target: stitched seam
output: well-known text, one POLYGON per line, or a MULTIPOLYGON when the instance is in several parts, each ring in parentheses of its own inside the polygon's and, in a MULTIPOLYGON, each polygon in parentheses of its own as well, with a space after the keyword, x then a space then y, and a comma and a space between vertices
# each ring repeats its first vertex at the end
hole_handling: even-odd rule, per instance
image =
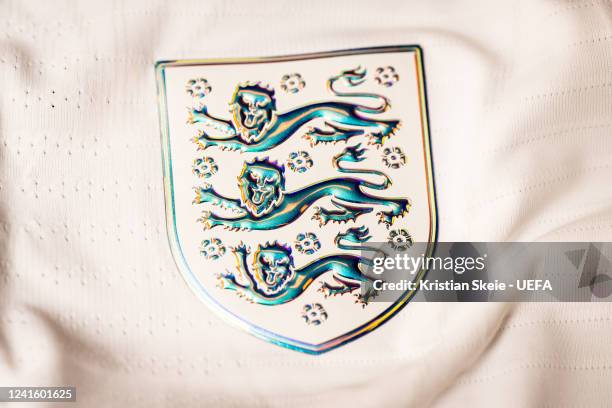
POLYGON ((612 35, 608 35, 610 36, 605 36, 597 37, 590 39, 572 43, 572 44, 568 45, 568 47, 573 47, 588 44, 600 43, 599 42, 612 40, 612 35))
POLYGON ((536 363, 522 363, 515 367, 509 368, 490 375, 480 376, 458 381, 457 384, 472 384, 492 381, 500 377, 517 371, 526 370, 546 370, 569 371, 603 371, 612 370, 612 362, 603 363, 581 364, 563 364, 551 362, 538 362, 536 363))
POLYGON ((520 146, 524 146, 537 141, 541 141, 550 138, 564 135, 568 134, 572 132, 577 132, 587 130, 610 128, 612 124, 602 124, 600 125, 594 125, 570 128, 565 129, 548 133, 536 133, 540 136, 534 136, 527 139, 520 139, 510 143, 505 146, 493 148, 494 149, 489 150, 494 153, 500 153, 506 151, 511 151, 516 149, 520 146))
POLYGON ((525 98, 528 101, 559 96, 563 96, 571 94, 578 94, 586 91, 593 90, 600 88, 607 88, 612 87, 611 81, 606 83, 598 84, 594 84, 577 88, 571 88, 559 91, 533 95, 525 98))
POLYGON ((612 229, 612 224, 608 225, 596 225, 580 227, 571 227, 567 228, 561 227, 557 229, 554 233, 558 235, 562 232, 577 232, 594 231, 599 230, 612 229))
POLYGON ((561 8, 550 14, 549 16, 555 16, 560 14, 564 12, 576 10, 581 9, 591 8, 602 4, 606 4, 610 2, 610 0, 600 0, 598 1, 593 1, 577 4, 570 6, 561 8))
POLYGON ((571 324, 594 323, 610 322, 612 319, 610 316, 603 316, 595 318, 591 317, 587 318, 559 319, 536 320, 519 322, 505 325, 499 328, 502 330, 510 330, 522 328, 539 325, 546 326, 551 325, 556 325, 558 326, 571 324))

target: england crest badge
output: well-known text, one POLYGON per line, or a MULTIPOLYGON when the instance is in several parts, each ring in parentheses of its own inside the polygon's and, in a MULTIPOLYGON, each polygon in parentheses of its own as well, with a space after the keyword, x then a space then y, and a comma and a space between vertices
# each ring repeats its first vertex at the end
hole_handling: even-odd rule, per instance
POLYGON ((169 61, 156 64, 161 122, 168 235, 177 266, 194 293, 227 321, 272 343, 312 354, 324 353, 370 332, 395 315, 409 302, 415 291, 406 290, 391 301, 376 302, 376 291, 362 289, 374 279, 367 269, 369 260, 363 257, 359 246, 372 242, 426 243, 430 252, 436 238, 435 198, 429 140, 421 49, 412 45, 254 59, 169 61))

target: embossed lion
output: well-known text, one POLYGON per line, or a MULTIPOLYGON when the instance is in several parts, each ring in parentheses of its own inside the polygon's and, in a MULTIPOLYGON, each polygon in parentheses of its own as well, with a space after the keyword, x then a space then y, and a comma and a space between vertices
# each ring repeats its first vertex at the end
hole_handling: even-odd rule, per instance
MULTIPOLYGON (((372 285, 373 279, 365 273, 373 263, 368 259, 348 254, 334 254, 319 258, 299 268, 295 266, 291 248, 278 242, 259 244, 253 255, 252 262, 249 264, 250 249, 242 243, 231 250, 236 260, 236 271, 218 275, 219 283, 222 288, 235 291, 250 302, 266 305, 277 305, 289 302, 297 298, 314 282, 324 274, 330 273, 334 283, 322 282, 319 290, 326 296, 333 296, 356 292, 357 301, 365 306, 377 294, 372 285)), ((336 240, 340 242, 345 239, 350 242, 366 240, 367 229, 350 229, 346 232, 337 235, 336 240)))
POLYGON ((245 162, 238 178, 240 198, 232 198, 226 197, 217 192, 209 185, 197 188, 194 204, 208 204, 213 207, 230 210, 236 213, 229 216, 222 215, 218 212, 204 211, 200 220, 206 230, 219 226, 235 230, 267 230, 274 229, 290 224, 321 198, 330 197, 336 209, 317 208, 314 217, 322 226, 331 221, 337 222, 355 220, 358 216, 370 212, 374 206, 384 208, 378 213, 379 221, 389 227, 395 219, 407 213, 410 206, 409 200, 402 198, 380 198, 364 190, 385 190, 391 182, 388 176, 376 170, 361 170, 344 168, 342 162, 358 162, 364 159, 365 150, 356 145, 348 148, 334 158, 334 164, 339 172, 347 173, 376 175, 382 179, 378 183, 358 178, 346 177, 331 178, 291 192, 286 191, 285 182, 284 167, 266 159, 261 160, 257 159, 245 162), (364 205, 367 207, 358 207, 353 204, 364 205))
POLYGON ((382 95, 366 93, 346 93, 336 90, 336 82, 341 81, 349 87, 359 86, 365 79, 366 71, 359 69, 344 71, 340 74, 329 79, 327 85, 333 95, 341 97, 357 97, 373 99, 379 102, 375 107, 340 101, 330 101, 307 104, 283 113, 277 111, 274 90, 257 82, 249 82, 238 85, 230 101, 231 119, 223 119, 210 114, 206 106, 190 110, 188 124, 202 123, 206 128, 213 130, 216 134, 210 134, 202 129, 194 141, 200 150, 213 146, 217 146, 222 149, 255 152, 267 150, 279 145, 296 133, 301 127, 321 118, 325 126, 323 128, 311 127, 304 136, 313 144, 345 141, 356 136, 367 134, 370 138, 370 143, 379 146, 399 128, 400 120, 384 120, 371 117, 385 112, 390 106, 388 100, 382 95))

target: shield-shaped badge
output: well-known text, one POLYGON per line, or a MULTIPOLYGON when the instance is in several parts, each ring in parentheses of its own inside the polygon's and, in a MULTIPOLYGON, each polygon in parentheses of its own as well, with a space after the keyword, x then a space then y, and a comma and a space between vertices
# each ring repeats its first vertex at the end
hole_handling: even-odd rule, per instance
POLYGON ((415 291, 406 290, 392 301, 373 302, 373 293, 359 289, 373 279, 358 248, 365 242, 411 241, 428 243, 430 252, 435 240, 436 218, 421 52, 418 46, 401 46, 266 58, 227 60, 195 60, 158 62, 157 71, 161 119, 168 232, 172 251, 182 275, 196 294, 231 323, 275 344, 313 354, 325 352, 362 336, 384 323, 408 303, 415 291))

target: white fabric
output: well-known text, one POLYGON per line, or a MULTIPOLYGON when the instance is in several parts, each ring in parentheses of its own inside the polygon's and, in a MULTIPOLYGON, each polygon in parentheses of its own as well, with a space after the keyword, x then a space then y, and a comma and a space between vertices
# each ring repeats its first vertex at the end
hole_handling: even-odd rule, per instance
POLYGON ((609 406, 612 402, 612 309, 609 304, 411 304, 382 328, 349 345, 316 358, 267 344, 224 324, 193 296, 175 266, 166 239, 154 61, 163 59, 262 56, 396 44, 419 44, 423 47, 439 213, 439 240, 612 240, 612 3, 606 0, 420 1, 171 1, 6 1, 0 8, 0 385, 77 385, 78 407, 264 407, 339 406, 372 407, 472 406, 537 407, 609 406))

